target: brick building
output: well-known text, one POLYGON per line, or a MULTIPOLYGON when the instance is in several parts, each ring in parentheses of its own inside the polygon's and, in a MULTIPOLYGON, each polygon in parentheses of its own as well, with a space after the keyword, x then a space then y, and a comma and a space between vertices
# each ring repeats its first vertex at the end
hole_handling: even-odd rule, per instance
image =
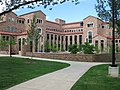
MULTIPOLYGON (((44 45, 47 40, 49 43, 49 45, 56 45, 59 51, 66 50, 64 51, 68 51, 68 46, 71 44, 76 44, 81 45, 79 44, 84 44, 84 42, 88 42, 96 46, 97 45, 103 49, 104 50, 108 47, 111 42, 112 36, 112 30, 109 26, 109 22, 105 22, 98 18, 93 16, 89 16, 82 20, 83 21, 67 23, 63 20, 58 18, 54 20, 56 21, 54 22, 46 20, 46 15, 41 11, 35 11, 33 12, 32 12, 18 16, 14 13, 12 12, 5 15, 1 16, 0 23, 0 38, 2 38, 5 40, 9 40, 11 35, 12 37, 17 39, 17 44, 15 45, 14 46, 13 52, 17 53, 21 53, 21 51, 25 48, 22 48, 22 44, 23 40, 27 39, 27 30, 29 30, 29 26, 34 14, 37 16, 37 30, 39 30, 41 35, 40 39, 39 40, 37 51, 40 52, 44 52, 44 45)), ((116 45, 118 45, 119 47, 120 42, 120 38, 116 38, 116 45)))

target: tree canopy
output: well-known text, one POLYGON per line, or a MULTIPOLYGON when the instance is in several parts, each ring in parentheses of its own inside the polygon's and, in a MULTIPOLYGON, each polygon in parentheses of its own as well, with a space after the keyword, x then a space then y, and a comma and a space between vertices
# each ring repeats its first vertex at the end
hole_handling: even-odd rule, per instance
MULTIPOLYGON (((112 16, 112 0, 97 0, 97 5, 94 7, 96 7, 96 11, 97 11, 99 17, 103 20, 107 21, 111 21, 112 19, 111 20, 112 16)), ((115 2, 115 7, 114 5, 115 9, 115 16, 116 14, 115 19, 118 20, 120 19, 120 0, 114 0, 115 2)))
MULTIPOLYGON (((112 22, 112 0, 97 0, 96 10, 98 14, 99 17, 103 20, 107 21, 112 22)), ((115 22, 116 34, 119 35, 120 35, 120 0, 114 0, 115 5, 114 8, 115 10, 114 11, 115 15, 114 20, 115 18, 115 22)))
MULTIPOLYGON (((43 5, 45 9, 48 5, 52 5, 53 6, 57 4, 61 4, 67 1, 73 1, 71 2, 75 3, 75 5, 79 4, 79 1, 77 0, 0 0, 0 8, 2 11, 0 14, 0 16, 12 11, 13 10, 21 8, 19 7, 24 8, 25 5, 27 5, 27 7, 33 9, 37 6, 38 6, 38 7, 42 5, 42 7, 43 5)), ((52 10, 52 8, 49 9, 52 10)))

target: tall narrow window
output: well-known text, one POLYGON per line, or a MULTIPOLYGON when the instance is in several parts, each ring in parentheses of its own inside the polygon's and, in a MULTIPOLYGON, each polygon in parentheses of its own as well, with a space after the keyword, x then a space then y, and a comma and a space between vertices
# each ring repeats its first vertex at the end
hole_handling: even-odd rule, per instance
POLYGON ((70 36, 70 43, 72 46, 72 36, 70 36))
POLYGON ((105 50, 104 49, 104 40, 101 40, 101 51, 105 50))
POLYGON ((37 30, 38 33, 41 33, 41 29, 39 27, 37 30))
POLYGON ((68 49, 68 37, 67 35, 65 41, 66 39, 66 52, 68 49))
POLYGON ((88 32, 88 37, 89 43, 92 43, 92 32, 90 32, 92 31, 88 32))
POLYGON ((49 40, 49 34, 47 34, 47 40, 49 40))
POLYGON ((29 23, 30 21, 28 18, 27 22, 29 23))
POLYGON ((82 44, 82 35, 79 35, 79 44, 82 44))
POLYGON ((21 39, 19 39, 19 51, 21 51, 21 39))
POLYGON ((98 40, 95 40, 95 46, 98 46, 98 40))
POLYGON ((75 35, 74 38, 75 44, 77 44, 77 35, 75 35))

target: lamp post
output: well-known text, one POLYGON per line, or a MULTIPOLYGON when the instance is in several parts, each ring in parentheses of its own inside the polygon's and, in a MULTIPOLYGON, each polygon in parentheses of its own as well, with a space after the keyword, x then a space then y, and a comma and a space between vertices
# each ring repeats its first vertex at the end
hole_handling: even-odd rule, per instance
POLYGON ((110 66, 115 67, 117 66, 115 63, 115 58, 116 60, 115 55, 115 2, 116 1, 112 0, 112 29, 113 27, 112 36, 112 65, 110 66))
POLYGON ((119 75, 119 66, 118 68, 117 64, 115 64, 115 58, 116 60, 115 55, 115 21, 116 23, 115 18, 115 13, 116 15, 115 10, 115 0, 112 0, 112 29, 113 27, 112 36, 112 63, 109 67, 109 69, 108 74, 113 77, 118 77, 119 75))

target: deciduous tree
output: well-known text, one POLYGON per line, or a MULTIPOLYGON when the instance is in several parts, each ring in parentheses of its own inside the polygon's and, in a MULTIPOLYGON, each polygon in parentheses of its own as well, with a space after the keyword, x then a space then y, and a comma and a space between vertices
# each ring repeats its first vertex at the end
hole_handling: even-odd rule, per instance
MULTIPOLYGON (((112 22, 112 0, 97 0, 97 5, 95 7, 99 17, 103 20, 107 21, 112 22)), ((115 23, 117 31, 117 34, 120 35, 120 0, 114 0, 115 2, 115 23)))
MULTIPOLYGON (((61 4, 67 1, 73 1, 71 2, 75 3, 75 5, 79 4, 79 1, 77 0, 0 0, 0 9, 2 9, 2 13, 1 11, 0 16, 7 13, 13 11, 11 10, 19 9, 21 6, 23 9, 26 4, 28 6, 26 7, 33 9, 37 6, 39 7, 40 6, 44 6, 45 9, 48 5, 52 5, 53 6, 57 4, 61 4)), ((52 10, 52 8, 49 9, 52 10)))

